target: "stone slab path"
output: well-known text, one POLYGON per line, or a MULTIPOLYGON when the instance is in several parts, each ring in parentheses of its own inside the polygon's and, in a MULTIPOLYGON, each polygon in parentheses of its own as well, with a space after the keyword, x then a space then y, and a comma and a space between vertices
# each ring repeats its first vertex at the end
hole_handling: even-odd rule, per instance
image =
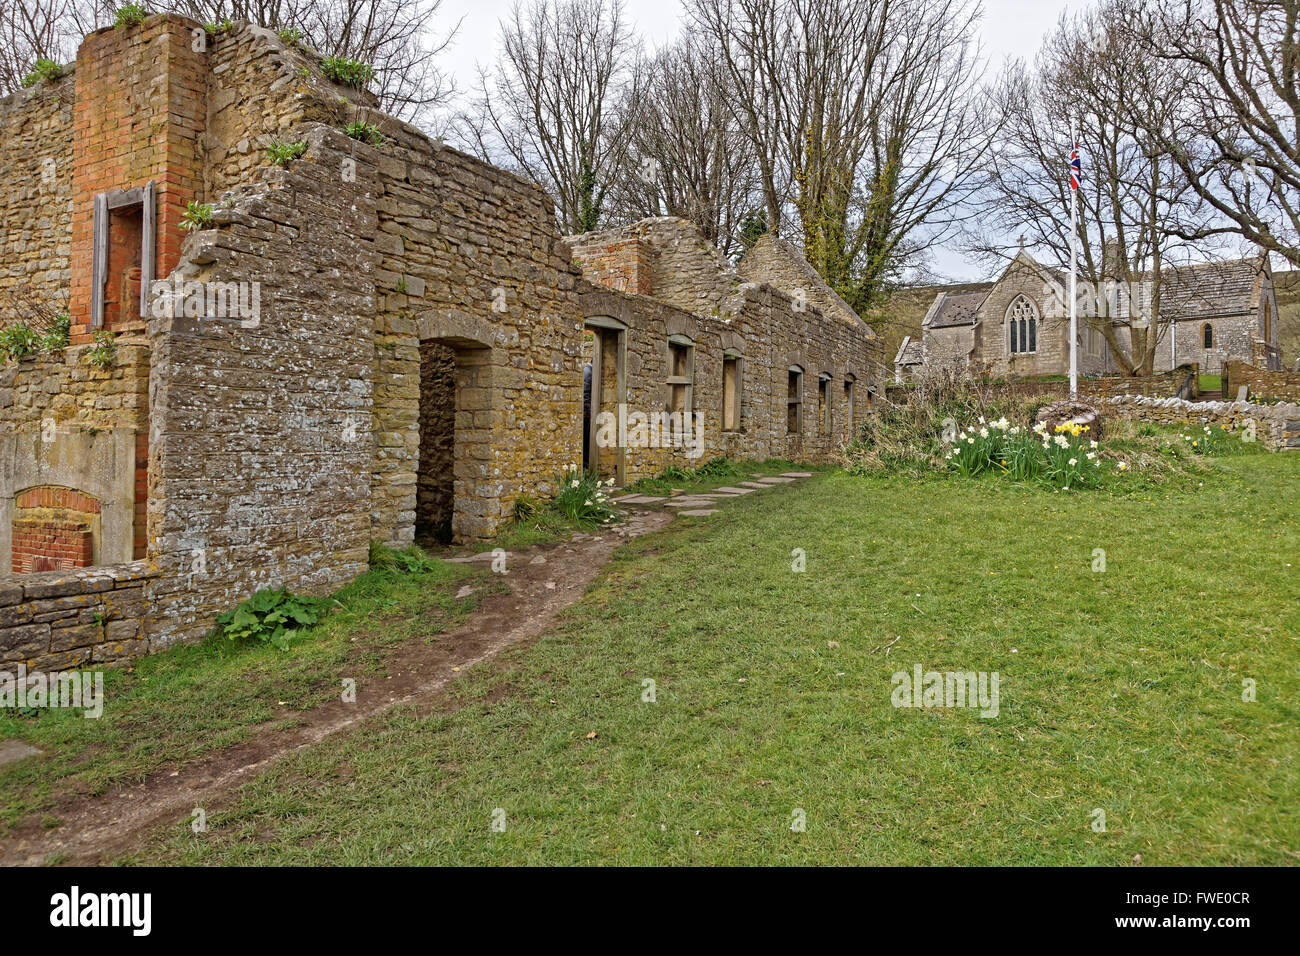
POLYGON ((627 494, 611 499, 630 513, 640 509, 659 511, 663 509, 672 509, 675 514, 690 517, 707 517, 715 514, 730 500, 740 498, 755 492, 794 483, 802 479, 813 477, 812 472, 786 472, 776 476, 756 474, 753 481, 740 481, 734 486, 724 485, 705 491, 687 492, 681 489, 671 489, 670 496, 627 494))

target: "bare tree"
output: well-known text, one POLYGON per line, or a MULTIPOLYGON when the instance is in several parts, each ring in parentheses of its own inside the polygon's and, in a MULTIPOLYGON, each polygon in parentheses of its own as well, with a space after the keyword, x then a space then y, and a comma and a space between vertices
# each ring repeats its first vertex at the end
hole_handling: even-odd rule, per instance
POLYGON ((620 109, 634 101, 641 45, 625 14, 622 0, 533 0, 527 7, 517 3, 502 26, 502 47, 495 72, 481 74, 478 102, 458 119, 457 130, 482 157, 511 166, 549 191, 554 198, 561 227, 570 232, 588 232, 601 224, 604 199, 625 157, 629 125, 616 120, 620 109))
POLYGON ((64 64, 74 57, 77 44, 84 33, 95 26, 92 18, 87 23, 86 10, 77 0, 18 0, 0 5, 0 96, 19 89, 38 61, 43 60, 64 64))
MULTIPOLYGON (((998 105, 1004 116, 1004 130, 990 168, 985 224, 1002 233, 1020 231, 1023 241, 1049 254, 1055 265, 1067 266, 1070 252, 1068 160, 1071 130, 1080 138, 1086 173, 1078 193, 1079 276, 1094 294, 1083 302, 1081 320, 1104 337, 1115 363, 1127 374, 1151 374, 1157 346, 1177 318, 1172 301, 1161 304, 1172 277, 1166 267, 1191 258, 1196 242, 1223 230, 1149 130, 1172 128, 1185 106, 1182 93, 1189 79, 1185 67, 1149 57, 1127 31, 1116 26, 1130 21, 1140 0, 1108 0, 1089 12, 1061 20, 1037 56, 1033 70, 1019 63, 1011 65, 999 89, 998 105), (1135 112, 1144 115, 1147 129, 1138 129, 1130 120, 1135 112), (1116 291, 1123 293, 1122 316, 1115 316, 1116 291)), ((989 259, 1006 255, 997 241, 977 240, 975 249, 989 259)))
POLYGON ((657 54, 646 70, 647 77, 636 99, 620 118, 628 145, 627 159, 613 183, 610 203, 617 218, 671 215, 692 221, 708 240, 729 256, 738 253, 742 247, 741 224, 756 202, 757 184, 750 145, 728 105, 726 78, 718 72, 716 51, 690 35, 657 54))
POLYGON ((767 222, 776 233, 795 223, 810 263, 852 304, 861 309, 878 299, 888 283, 945 235, 937 213, 951 213, 965 193, 991 139, 990 112, 979 108, 979 58, 973 39, 980 8, 969 0, 688 0, 687 11, 695 28, 716 45, 728 84, 729 101, 754 154, 767 222))
MULTIPOLYGON (((371 86, 384 110, 409 120, 427 119, 434 108, 445 103, 453 91, 446 75, 438 68, 438 60, 455 34, 457 25, 440 34, 437 21, 442 0, 163 0, 148 5, 154 12, 176 12, 216 26, 228 21, 247 21, 266 28, 296 32, 299 40, 322 54, 363 61, 376 72, 371 86)), ((19 0, 0 6, 0 89, 5 93, 17 88, 39 58, 68 63, 85 34, 114 20, 111 0, 19 0)))
POLYGON ((1300 267, 1300 63, 1300 0, 1149 0, 1124 28, 1149 56, 1185 67, 1184 100, 1188 107, 1176 125, 1152 123, 1138 111, 1131 117, 1176 165, 1198 195, 1250 242, 1286 258, 1293 267, 1300 267))

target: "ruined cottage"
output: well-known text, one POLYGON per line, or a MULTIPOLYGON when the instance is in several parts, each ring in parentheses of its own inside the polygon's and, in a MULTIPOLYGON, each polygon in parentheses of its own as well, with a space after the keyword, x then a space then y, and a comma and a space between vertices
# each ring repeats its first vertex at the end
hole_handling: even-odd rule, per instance
POLYGON ((137 27, 100 30, 86 38, 66 73, 0 101, 0 162, 10 174, 0 205, 0 325, 24 319, 22 302, 61 303, 71 317, 70 345, 3 365, 0 385, 0 663, 52 670, 126 657, 207 633, 216 614, 268 586, 324 594, 364 572, 371 541, 400 547, 418 539, 469 541, 493 536, 521 496, 547 497, 566 466, 581 462, 620 483, 715 456, 825 460, 853 433, 879 382, 875 334, 781 241, 766 239, 734 267, 682 220, 653 219, 608 232, 561 238, 549 198, 532 184, 450 148, 378 110, 370 94, 329 81, 315 55, 247 24, 212 34, 182 16, 153 16, 137 27))

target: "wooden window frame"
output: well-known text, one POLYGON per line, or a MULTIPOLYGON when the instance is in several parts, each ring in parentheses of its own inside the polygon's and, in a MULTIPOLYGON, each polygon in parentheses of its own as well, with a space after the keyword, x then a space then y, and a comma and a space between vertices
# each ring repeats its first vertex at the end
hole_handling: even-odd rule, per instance
POLYGON ((142 206, 141 275, 139 309, 141 318, 148 318, 149 293, 154 279, 156 248, 156 184, 151 180, 143 186, 109 191, 97 194, 93 199, 91 328, 103 328, 109 253, 109 225, 112 211, 136 205, 142 206))

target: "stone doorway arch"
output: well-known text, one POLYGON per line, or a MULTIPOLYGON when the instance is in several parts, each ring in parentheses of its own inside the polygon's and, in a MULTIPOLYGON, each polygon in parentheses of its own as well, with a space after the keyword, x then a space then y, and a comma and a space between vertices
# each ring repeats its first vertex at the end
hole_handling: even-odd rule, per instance
POLYGON ((417 541, 440 543, 462 542, 490 537, 500 516, 499 482, 492 482, 494 433, 501 412, 494 384, 494 367, 498 350, 494 345, 496 330, 487 323, 464 314, 420 317, 417 321, 420 367, 418 428, 419 442, 416 475, 415 534, 417 541))

